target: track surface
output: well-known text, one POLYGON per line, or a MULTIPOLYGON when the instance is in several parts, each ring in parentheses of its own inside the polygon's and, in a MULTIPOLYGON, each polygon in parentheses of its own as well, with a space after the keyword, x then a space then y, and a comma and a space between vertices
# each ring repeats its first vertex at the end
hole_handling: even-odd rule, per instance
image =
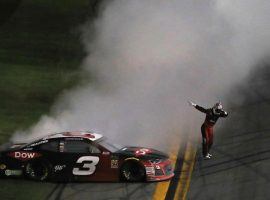
POLYGON ((88 199, 95 200, 111 200, 134 199, 138 199, 147 200, 152 199, 152 195, 155 190, 156 183, 43 183, 31 181, 28 181, 20 179, 16 180, 8 179, 0 179, 1 195, 0 194, 1 199, 10 200, 22 200, 26 199, 31 200, 65 200, 78 200, 76 199, 84 200, 88 199), (9 188, 10 191, 6 191, 5 188, 9 188), (13 190, 10 189, 13 185, 13 190), (24 193, 21 193, 23 189, 24 193))
POLYGON ((144 184, 139 183, 135 184, 119 183, 94 183, 76 184, 70 183, 68 184, 60 184, 55 186, 54 190, 50 193, 48 195, 45 199, 51 200, 66 199, 75 199, 73 200, 80 199, 106 200, 136 199, 140 199, 144 200, 151 199, 151 197, 155 187, 155 183, 149 183, 151 184, 143 183, 144 184))

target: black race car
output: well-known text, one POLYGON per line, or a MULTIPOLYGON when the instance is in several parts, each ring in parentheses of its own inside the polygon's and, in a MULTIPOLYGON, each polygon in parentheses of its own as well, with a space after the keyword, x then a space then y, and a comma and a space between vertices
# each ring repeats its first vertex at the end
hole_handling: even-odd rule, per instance
POLYGON ((141 181, 157 181, 171 179, 174 175, 171 163, 167 155, 159 151, 153 149, 141 147, 119 147, 109 143, 100 134, 89 132, 64 132, 50 135, 27 144, 22 144, 2 145, 0 148, 0 176, 5 177, 25 177, 34 180, 43 181, 47 180, 54 181, 141 181))

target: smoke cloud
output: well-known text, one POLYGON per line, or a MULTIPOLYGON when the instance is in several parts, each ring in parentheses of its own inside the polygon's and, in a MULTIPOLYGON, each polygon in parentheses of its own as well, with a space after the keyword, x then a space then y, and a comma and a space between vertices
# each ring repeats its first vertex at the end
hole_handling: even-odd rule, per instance
MULTIPOLYGON (((82 29, 82 40, 88 55, 84 60, 81 68, 85 73, 89 73, 95 80, 76 87, 62 95, 57 101, 53 107, 51 115, 41 117, 40 121, 28 130, 16 132, 12 140, 28 139, 42 136, 49 133, 70 130, 92 130, 103 134, 118 143, 133 144, 139 144, 163 148, 170 139, 181 136, 188 132, 194 123, 204 119, 202 115, 188 107, 187 100, 193 100, 197 103, 207 107, 212 106, 216 101, 221 100, 226 108, 226 99, 228 95, 228 90, 246 77, 252 66, 269 51, 269 45, 270 32, 269 23, 270 17, 269 12, 270 4, 269 0, 240 0, 236 1, 210 0, 203 1, 197 0, 172 0, 168 1, 158 0, 113 0, 104 4, 103 9, 98 18, 93 22, 85 23, 82 29)), ((194 129, 198 135, 200 124, 196 124, 194 129)))

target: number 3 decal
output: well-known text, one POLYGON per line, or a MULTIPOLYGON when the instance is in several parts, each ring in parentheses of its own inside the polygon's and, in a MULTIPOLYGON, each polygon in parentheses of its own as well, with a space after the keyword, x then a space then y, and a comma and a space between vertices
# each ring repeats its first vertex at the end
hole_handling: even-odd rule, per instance
POLYGON ((99 157, 91 156, 83 156, 78 159, 76 163, 84 163, 82 167, 81 168, 77 168, 77 167, 73 169, 73 174, 76 175, 90 175, 94 173, 96 169, 96 165, 97 165, 99 161, 99 157), (88 162, 86 163, 83 162, 88 162), (89 163, 90 162, 92 163, 89 163))

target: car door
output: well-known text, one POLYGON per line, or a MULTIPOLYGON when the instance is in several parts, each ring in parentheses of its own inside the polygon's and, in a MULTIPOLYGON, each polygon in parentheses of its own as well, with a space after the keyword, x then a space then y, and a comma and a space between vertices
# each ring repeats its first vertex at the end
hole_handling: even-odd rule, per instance
POLYGON ((63 155, 61 151, 60 153, 60 139, 58 138, 54 139, 42 140, 44 141, 39 143, 42 143, 36 147, 37 151, 40 152, 44 160, 45 158, 46 160, 50 164, 51 170, 52 181, 53 180, 60 180, 58 181, 65 180, 69 180, 67 169, 68 167, 67 163, 67 159, 62 157, 63 155))
POLYGON ((59 158, 62 162, 60 163, 66 163, 66 168, 65 172, 72 177, 73 180, 78 181, 102 181, 106 180, 107 174, 107 170, 106 170, 109 166, 109 155, 104 155, 101 149, 92 142, 86 139, 80 138, 76 138, 73 137, 69 138, 63 138, 60 142, 59 151, 60 149, 61 157, 59 158))

